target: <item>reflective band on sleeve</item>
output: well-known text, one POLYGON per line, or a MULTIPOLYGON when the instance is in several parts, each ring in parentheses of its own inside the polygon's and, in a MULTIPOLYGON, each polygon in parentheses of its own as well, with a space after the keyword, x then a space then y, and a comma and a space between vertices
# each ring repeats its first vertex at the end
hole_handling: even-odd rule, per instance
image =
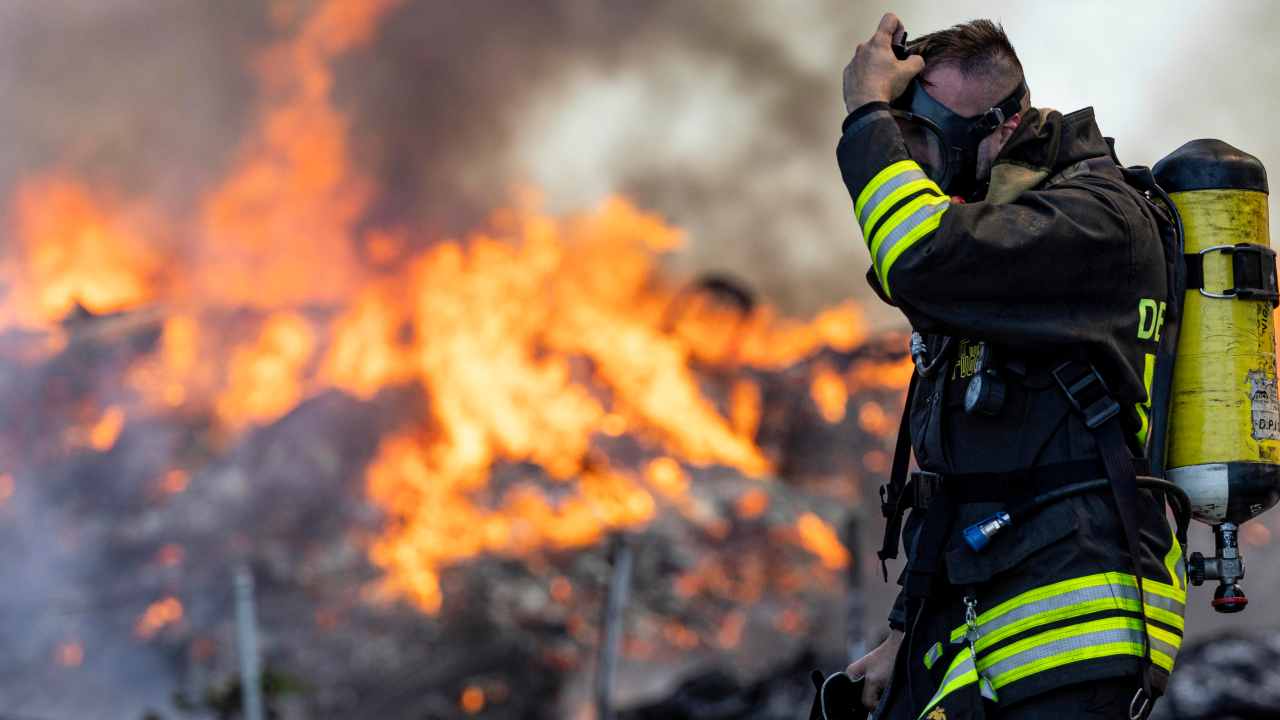
POLYGON ((891 182, 899 175, 905 172, 918 172, 923 177, 923 172, 919 165, 913 160, 903 160, 891 164, 880 171, 870 180, 860 193, 855 203, 855 217, 863 217, 863 211, 869 200, 887 183, 891 182))
POLYGON ((923 662, 926 668, 931 670, 934 665, 942 655, 944 650, 943 646, 940 641, 935 643, 924 656, 923 662))
POLYGON ((918 169, 908 169, 889 179, 870 197, 858 215, 858 221, 865 234, 871 230, 874 224, 893 204, 912 192, 937 186, 927 178, 924 172, 918 169))
POLYGON ((926 705, 919 717, 922 718, 948 695, 953 692, 970 684, 977 682, 978 678, 973 657, 971 651, 966 647, 961 650, 952 662, 939 686, 938 690, 926 705))
POLYGON ((873 241, 872 252, 878 276, 887 295, 892 296, 888 280, 890 269, 898 257, 923 237, 936 229, 949 205, 949 198, 924 195, 909 203, 896 213, 881 227, 873 241))

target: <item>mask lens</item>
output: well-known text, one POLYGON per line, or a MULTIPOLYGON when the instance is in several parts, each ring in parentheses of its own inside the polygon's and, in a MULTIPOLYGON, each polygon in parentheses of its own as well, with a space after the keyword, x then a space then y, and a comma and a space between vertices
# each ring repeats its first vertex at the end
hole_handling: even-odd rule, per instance
POLYGON ((945 187, 947 176, 947 153, 941 136, 936 130, 912 115, 895 113, 894 118, 901 132, 911 158, 919 164, 930 179, 945 187))

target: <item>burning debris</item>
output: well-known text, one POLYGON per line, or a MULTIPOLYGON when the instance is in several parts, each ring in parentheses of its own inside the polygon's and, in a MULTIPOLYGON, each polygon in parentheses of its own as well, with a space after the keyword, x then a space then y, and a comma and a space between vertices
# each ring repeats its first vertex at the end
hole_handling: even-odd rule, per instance
POLYGON ((910 371, 898 338, 868 339, 857 307, 842 304, 806 322, 785 319, 724 277, 681 285, 664 272, 662 258, 683 242, 681 231, 619 197, 580 215, 550 216, 523 199, 465 238, 443 239, 365 217, 381 190, 352 164, 351 126, 332 98, 334 62, 372 39, 397 2, 330 0, 276 12, 284 37, 255 61, 262 104, 228 173, 185 217, 58 169, 23 182, 11 200, 13 238, 0 257, 0 538, 13 552, 0 563, 11 588, 6 617, 2 640, 25 660, 0 686, 27 691, 12 707, 58 717, 110 710, 116 716, 174 713, 173 693, 187 714, 232 717, 236 663, 230 577, 241 564, 254 571, 270 705, 287 717, 581 717, 585 711, 611 569, 604 541, 626 544, 635 579, 619 637, 618 704, 635 704, 668 688, 679 672, 725 661, 749 678, 812 646, 840 653, 845 578, 861 561, 840 537, 865 475, 887 466, 888 405, 896 403, 910 371))

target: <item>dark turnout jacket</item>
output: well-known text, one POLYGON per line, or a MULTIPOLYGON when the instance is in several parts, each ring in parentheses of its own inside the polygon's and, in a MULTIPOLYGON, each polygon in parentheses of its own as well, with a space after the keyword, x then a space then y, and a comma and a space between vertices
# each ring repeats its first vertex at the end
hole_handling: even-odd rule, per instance
MULTIPOLYGON (((1002 508, 1001 487, 1017 493, 1017 473, 1087 466, 1099 456, 1095 440, 1048 372, 1066 359, 1094 365, 1124 409, 1126 438, 1139 456, 1148 442, 1149 393, 1174 261, 1164 212, 1127 181, 1088 109, 1068 114, 1030 109, 994 163, 985 200, 963 204, 945 196, 911 159, 886 103, 870 103, 847 117, 837 151, 840 168, 871 255, 870 283, 883 300, 896 306, 928 341, 929 354, 940 364, 928 377, 919 377, 910 412, 911 445, 919 467, 952 482, 982 483, 989 473, 1001 478, 982 501, 959 504, 944 551, 946 581, 916 617, 905 617, 901 597, 889 622, 910 631, 879 717, 981 717, 984 697, 1003 706, 1071 683, 1138 674, 1144 614, 1154 666, 1161 684, 1171 670, 1181 640, 1185 587, 1181 555, 1159 500, 1143 492, 1140 510, 1144 587, 1140 597, 1114 506, 1107 494, 1085 494, 1052 505, 998 537, 980 554, 961 543, 960 530, 1002 508), (976 373, 979 342, 988 346, 1008 383, 1007 398, 994 417, 965 413, 964 394, 976 373), (976 613, 975 622, 966 623, 966 605, 976 613)), ((903 540, 912 558, 918 518, 912 517, 903 540)))

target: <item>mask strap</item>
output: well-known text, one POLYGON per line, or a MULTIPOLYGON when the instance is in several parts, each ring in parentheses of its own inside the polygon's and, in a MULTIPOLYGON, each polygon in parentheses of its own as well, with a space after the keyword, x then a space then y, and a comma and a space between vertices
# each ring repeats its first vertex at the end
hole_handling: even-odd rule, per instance
POLYGON ((992 107, 971 126, 970 133, 978 137, 984 137, 992 132, 1021 109, 1021 101, 1026 91, 1025 81, 1020 81, 1017 87, 1004 99, 999 103, 992 107))

